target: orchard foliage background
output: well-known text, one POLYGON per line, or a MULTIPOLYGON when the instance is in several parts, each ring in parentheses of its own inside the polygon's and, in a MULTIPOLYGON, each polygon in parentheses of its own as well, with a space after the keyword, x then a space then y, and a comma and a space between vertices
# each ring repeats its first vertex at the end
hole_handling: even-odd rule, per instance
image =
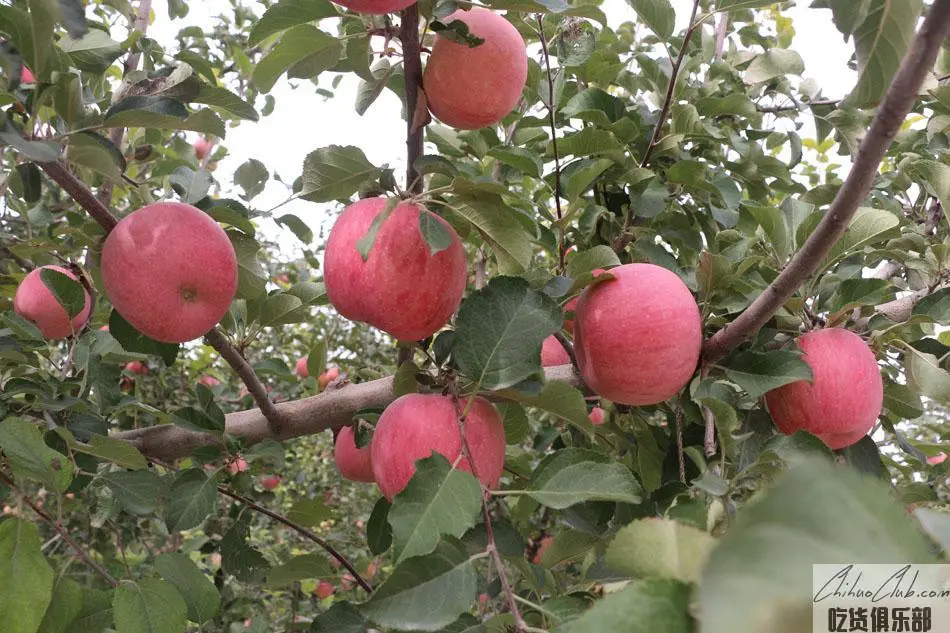
MULTIPOLYGON (((950 53, 942 48, 908 116, 880 105, 925 13, 943 34, 950 11, 945 0, 816 0, 855 48, 858 85, 840 102, 807 80, 784 4, 757 0, 696 1, 687 31, 677 32, 669 0, 632 0, 624 21, 608 20, 596 0, 492 0, 529 42, 529 74, 521 105, 497 127, 462 133, 427 120, 418 89, 417 34, 428 49, 439 21, 465 2, 426 0, 397 16, 360 16, 323 0, 231 1, 210 33, 188 24, 188 2, 170 0, 168 16, 182 24, 177 47, 165 49, 149 37, 150 1, 15 0, 1 6, 3 190, 0 231, 0 626, 5 632, 384 631, 733 632, 807 630, 812 562, 937 561, 949 546, 946 404, 950 406, 950 308, 948 223, 943 210, 950 202, 950 53), (120 217, 147 203, 168 198, 197 205, 226 228, 241 262, 238 298, 207 344, 161 345, 134 332, 97 292, 94 315, 78 336, 52 345, 9 307, 18 282, 37 265, 68 262, 82 267, 92 288, 101 288, 97 257, 104 208, 120 217), (682 396, 658 406, 631 408, 587 398, 571 367, 540 368, 541 340, 560 326, 556 308, 592 281, 592 269, 647 261, 673 270, 698 297, 708 339, 744 313, 764 315, 764 327, 742 325, 749 338, 711 348, 682 396), (464 238, 472 270, 468 294, 454 327, 408 352, 368 326, 347 322, 327 306, 319 270, 327 220, 353 198, 412 191, 464 238), (330 429, 358 418, 371 423, 396 394, 445 388, 499 392, 509 447, 502 485, 481 503, 476 480, 435 457, 423 463, 408 490, 389 506, 372 486, 341 481, 332 465, 330 429), (291 185, 293 198, 314 202, 295 215, 254 205, 272 170, 252 159, 223 182, 214 176, 232 124, 250 125, 271 112, 276 83, 304 79, 329 97, 340 80, 361 82, 355 110, 364 113, 384 90, 407 96, 408 175, 369 161, 359 146, 319 146, 321 121, 300 121, 300 133, 315 146, 291 185), (836 455, 811 435, 778 436, 759 399, 768 389, 811 376, 791 339, 822 324, 845 326, 862 335, 876 352, 885 378, 885 406, 875 433, 836 455), (850 194, 860 208, 828 255, 803 267, 795 253, 850 194), (748 309, 784 269, 805 273, 773 310, 748 309), (279 224, 305 247, 303 259, 291 259, 267 238, 279 224), (862 141, 888 150, 876 177, 857 153, 862 141), (874 178, 867 196, 832 159, 837 155, 874 178), (248 391, 262 386, 279 406, 264 419, 248 391), (315 376, 332 364, 345 372, 321 394, 315 376), (192 146, 193 132, 216 140, 211 154, 199 160, 192 146), (870 124, 897 114, 894 144, 870 124), (587 418, 594 403, 608 409, 607 423, 594 428, 587 418), (307 354, 310 378, 300 380, 291 368, 307 354)), ((78 284, 66 284, 56 293, 67 310, 80 297, 78 284)))

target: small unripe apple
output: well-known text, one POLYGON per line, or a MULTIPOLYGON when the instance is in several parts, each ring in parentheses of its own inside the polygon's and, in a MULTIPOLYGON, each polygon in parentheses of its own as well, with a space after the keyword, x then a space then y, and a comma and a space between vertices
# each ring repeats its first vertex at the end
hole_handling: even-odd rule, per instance
POLYGON ((533 558, 532 559, 532 563, 537 564, 541 564, 543 556, 545 552, 552 544, 554 540, 552 536, 544 536, 541 540, 538 548, 533 558))
POLYGON ((333 585, 326 581, 321 580, 315 588, 313 593, 320 599, 324 599, 328 597, 334 593, 335 589, 333 585))
POLYGON ((340 429, 335 442, 334 459, 337 467, 341 475, 348 480, 362 482, 373 482, 374 478, 371 457, 371 442, 362 448, 357 448, 355 440, 356 438, 354 428, 350 426, 346 426, 340 429))
POLYGON ((597 425, 602 425, 605 421, 606 414, 603 408, 597 407, 593 407, 589 414, 589 418, 592 424, 597 425))
POLYGON ((78 282, 76 275, 65 267, 49 265, 37 268, 28 273, 18 286, 13 301, 14 311, 22 317, 33 323, 40 331, 46 339, 55 340, 64 338, 79 331, 87 320, 91 310, 91 299, 88 292, 83 287, 84 299, 83 309, 71 319, 66 310, 42 280, 41 271, 45 269, 55 270, 78 282))
POLYGON ((541 363, 543 367, 555 366, 567 364, 570 364, 570 358, 567 352, 561 343, 553 334, 543 341, 541 353, 541 363))
POLYGON ((214 142, 204 137, 201 137, 195 142, 193 147, 198 160, 202 160, 210 154, 214 146, 214 142))
POLYGON ((528 67, 525 41, 518 30, 504 17, 487 9, 476 7, 469 10, 459 10, 441 20, 445 25, 459 19, 464 22, 473 36, 483 39, 483 43, 475 47, 453 41, 441 35, 437 36, 424 73, 423 84, 431 112, 446 125, 461 129, 477 129, 497 124, 514 109, 520 99, 526 82, 528 67))
MULTIPOLYGON (((384 495, 391 499, 405 488, 415 472, 415 462, 437 452, 453 464, 462 452, 461 435, 459 431, 455 401, 451 396, 412 393, 402 396, 389 405, 379 418, 371 444, 372 467, 376 482, 384 495)), ((479 480, 488 488, 496 487, 503 470, 505 458, 505 431, 500 414, 491 403, 477 396, 469 409, 465 422, 465 434, 479 480)), ((468 459, 463 458, 458 465, 459 469, 472 472, 468 459)), ((464 407, 465 400, 458 405, 464 407)))
POLYGON ((209 388, 213 388, 221 384, 218 379, 210 375, 205 374, 199 378, 198 383, 205 386, 209 388))
POLYGON ((146 375, 148 372, 148 365, 139 361, 131 361, 125 364, 124 369, 136 374, 141 375, 146 375))
POLYGON ((204 335, 226 314, 237 289, 238 272, 235 251, 226 233, 210 216, 193 206, 175 202, 161 202, 145 206, 122 219, 106 238, 102 249, 101 266, 105 290, 115 309, 138 331, 155 340, 172 343, 189 341, 204 335))
POLYGON ((262 477, 261 476, 260 481, 261 486, 266 490, 271 491, 275 489, 280 483, 280 477, 276 475, 272 475, 268 476, 262 477))
POLYGON ((702 340, 702 321, 699 309, 690 291, 675 273, 653 264, 635 263, 612 268, 609 272, 614 278, 586 288, 575 310, 575 353, 582 379, 597 394, 616 403, 638 406, 656 404, 671 398, 688 383, 698 364, 702 340))
POLYGON ((417 0, 332 0, 337 4, 356 12, 370 14, 382 14, 398 12, 414 4, 417 0))
POLYGON ((379 228, 365 262, 356 245, 367 233, 376 218, 387 209, 387 199, 378 197, 360 200, 347 207, 334 224, 328 239, 324 259, 324 279, 328 299, 341 315, 352 320, 366 322, 400 340, 413 341, 426 338, 443 327, 459 306, 465 286, 467 272, 466 255, 456 232, 446 221, 416 204, 402 203, 395 207, 379 228), (439 225, 449 239, 449 246, 433 255, 420 229, 420 214, 428 214, 428 221, 439 225))
POLYGON ((321 390, 326 388, 328 384, 340 376, 340 370, 335 367, 329 368, 318 376, 318 383, 321 390))
POLYGON ((876 357, 861 337, 851 331, 840 328, 827 328, 806 333, 797 339, 798 346, 803 352, 803 359, 812 369, 813 381, 797 381, 772 390, 765 395, 765 401, 769 412, 779 430, 787 435, 803 430, 815 435, 831 448, 837 450, 851 445, 863 438, 874 425, 880 415, 883 403, 883 382, 876 357))
POLYGON ((305 378, 309 377, 308 361, 308 357, 304 356, 297 361, 295 369, 296 374, 301 378, 305 378))

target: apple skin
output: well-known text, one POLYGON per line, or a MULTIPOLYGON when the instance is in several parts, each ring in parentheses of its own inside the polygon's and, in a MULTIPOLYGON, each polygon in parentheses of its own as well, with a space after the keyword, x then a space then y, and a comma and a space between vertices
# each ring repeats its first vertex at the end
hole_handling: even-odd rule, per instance
POLYGON ((193 147, 198 160, 203 160, 210 154, 214 147, 214 143, 206 138, 201 137, 194 143, 193 147))
POLYGON ((66 310, 47 287, 40 276, 43 269, 52 269, 64 274, 73 280, 77 280, 76 275, 65 267, 52 265, 47 265, 35 269, 26 275, 17 288, 13 301, 14 312, 36 325, 46 339, 53 340, 62 339, 80 330, 88 319, 91 309, 91 297, 84 287, 84 308, 70 320, 66 310))
MULTIPOLYGON (((455 402, 451 396, 412 393, 403 395, 388 406, 378 420, 371 445, 372 466, 375 479, 383 494, 390 500, 405 488, 415 472, 415 462, 437 452, 453 464, 462 452, 461 437, 458 427, 455 402)), ((482 484, 489 488, 496 487, 503 470, 505 458, 505 432, 501 417, 493 405, 481 397, 475 397, 465 421, 466 439, 476 465, 477 475, 482 484)), ((463 458, 458 465, 459 469, 471 472, 469 461, 463 458)))
POLYGON ((32 84, 37 82, 34 75, 30 69, 24 65, 22 68, 20 82, 26 84, 32 84))
POLYGON ((273 475, 260 478, 260 483, 262 487, 266 490, 271 491, 277 488, 280 483, 280 477, 276 475, 273 475))
POLYGON ((473 48, 437 35, 424 73, 423 84, 431 112, 446 125, 460 129, 478 129, 496 124, 512 111, 520 99, 526 82, 528 66, 525 42, 518 30, 502 16, 489 10, 475 7, 468 11, 459 10, 440 20, 446 25, 457 19, 465 22, 472 34, 485 40, 481 45, 473 48))
POLYGON ((333 0, 335 4, 342 6, 355 12, 380 15, 400 11, 414 4, 417 0, 333 0))
POLYGON ((308 361, 308 357, 306 356, 299 359, 296 364, 295 371, 299 378, 305 378, 309 377, 308 361))
POLYGON ((606 413, 603 408, 597 407, 593 407, 589 415, 590 422, 594 425, 600 425, 604 424, 606 417, 606 413))
POLYGON ((199 378, 198 383, 207 387, 210 389, 215 387, 221 384, 219 380, 211 375, 204 375, 199 378))
POLYGON ((443 327, 458 308, 465 288, 467 269, 466 255, 456 232, 446 221, 434 214, 430 214, 430 219, 442 225, 451 237, 451 245, 433 256, 422 234, 419 225, 421 213, 431 213, 418 205, 409 203, 399 204, 379 229, 367 260, 363 260, 355 245, 364 236, 376 217, 386 209, 387 199, 379 197, 360 200, 347 207, 339 217, 329 235, 324 258, 324 280, 329 301, 341 315, 352 320, 366 322, 400 340, 414 341, 426 338, 443 327))
POLYGON ((352 426, 345 426, 340 429, 335 442, 334 453, 334 461, 342 477, 352 481, 371 483, 375 481, 373 471, 371 450, 372 442, 361 448, 357 447, 355 441, 355 432, 352 426))
MULTIPOLYGON (((576 309, 580 299, 580 298, 579 296, 570 300, 564 304, 563 309, 565 313, 571 312, 572 314, 576 309)), ((563 324, 563 328, 569 333, 573 335, 574 331, 574 321, 573 317, 565 317, 563 324)))
POLYGON ((638 406, 656 404, 669 399, 688 383, 698 364, 702 341, 702 321, 699 309, 690 291, 675 273, 653 264, 635 263, 609 269, 614 278, 586 288, 576 307, 574 323, 575 335, 574 347, 580 373, 586 384, 599 395, 616 403, 638 406))
POLYGON ((851 331, 840 328, 827 328, 806 333, 796 340, 803 353, 803 360, 811 367, 814 377, 813 382, 797 381, 772 390, 764 396, 769 413, 780 431, 790 435, 801 429, 817 436, 830 448, 835 450, 847 447, 861 440, 874 425, 881 412, 883 401, 883 382, 876 357, 861 337, 851 331))
POLYGON ((239 473, 244 472, 248 470, 249 466, 246 460, 242 457, 238 457, 226 465, 228 472, 232 475, 236 475, 239 473))
POLYGON ((553 541, 553 537, 548 535, 543 537, 540 542, 539 546, 531 562, 540 565, 542 562, 543 556, 546 550, 552 545, 553 541))
POLYGON ((567 364, 571 363, 570 357, 565 349, 558 339, 552 335, 547 338, 543 341, 541 353, 541 363, 543 367, 555 366, 567 364))
POLYGON ((161 202, 145 206, 122 219, 106 238, 102 249, 101 266, 105 290, 115 309, 138 331, 155 340, 170 343, 186 342, 202 336, 214 327, 227 312, 237 289, 238 273, 236 255, 227 234, 210 216, 193 206, 175 202, 161 202))
POLYGON ((332 366, 318 376, 318 383, 321 390, 326 388, 328 384, 340 376, 340 369, 332 366))
POLYGON ((941 452, 936 455, 932 456, 926 458, 927 463, 931 465, 938 465, 944 462, 948 458, 945 452, 941 452))
POLYGON ((124 369, 125 369, 135 374, 142 375, 148 374, 148 366, 140 361, 131 361, 125 364, 124 369))
POLYGON ((318 584, 313 593, 321 600, 327 598, 335 592, 335 589, 333 585, 326 581, 321 580, 318 584))

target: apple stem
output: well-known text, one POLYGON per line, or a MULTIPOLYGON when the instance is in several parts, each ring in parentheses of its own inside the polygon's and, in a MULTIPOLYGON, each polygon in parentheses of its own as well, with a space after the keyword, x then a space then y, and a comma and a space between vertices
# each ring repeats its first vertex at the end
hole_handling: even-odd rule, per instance
POLYGON ((423 145, 425 124, 416 126, 416 114, 418 98, 422 84, 421 45, 419 37, 419 17, 417 4, 414 4, 400 12, 401 21, 399 35, 402 47, 404 71, 407 129, 406 145, 407 149, 406 183, 408 193, 415 195, 422 194, 424 183, 416 168, 416 163, 423 154, 423 145))
POLYGON ((950 0, 935 0, 916 35, 875 116, 854 160, 851 170, 827 212, 809 238, 776 278, 736 320, 719 330, 704 346, 704 356, 707 361, 717 360, 755 334, 789 299, 818 268, 847 229, 859 206, 866 198, 875 180, 881 161, 918 97, 920 88, 933 67, 943 43, 950 34, 950 0))
POLYGON ((555 114, 556 106, 554 102, 554 82, 552 77, 549 52, 543 28, 543 21, 541 13, 536 15, 538 30, 546 70, 548 89, 548 97, 547 104, 549 123, 551 130, 551 138, 553 157, 555 167, 554 178, 555 188, 554 197, 557 221, 558 249, 558 273, 562 273, 565 269, 565 231, 562 223, 563 215, 561 204, 562 185, 559 155, 557 147, 555 114))

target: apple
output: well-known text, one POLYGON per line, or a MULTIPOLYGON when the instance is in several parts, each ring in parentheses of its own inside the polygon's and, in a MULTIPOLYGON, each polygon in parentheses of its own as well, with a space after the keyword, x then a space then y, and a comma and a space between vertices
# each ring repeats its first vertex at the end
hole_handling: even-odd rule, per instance
POLYGON ((475 48, 437 35, 424 72, 423 85, 431 112, 446 125, 461 129, 478 129, 497 124, 514 109, 520 99, 526 82, 528 66, 525 41, 516 28, 504 17, 487 9, 476 7, 466 11, 459 10, 440 20, 446 25, 458 19, 466 24, 471 34, 485 41, 475 48))
POLYGON ((248 463, 243 457, 238 457, 228 463, 227 468, 228 472, 232 475, 247 471, 249 467, 248 463))
POLYGON ((105 239, 101 257, 102 274, 106 293, 117 311, 138 331, 155 340, 170 343, 186 342, 207 334, 227 312, 237 289, 238 273, 235 251, 226 233, 210 216, 193 206, 176 202, 161 202, 148 205, 123 218, 105 239))
POLYGON ((345 574, 341 579, 341 585, 344 590, 348 591, 352 590, 355 586, 355 578, 350 574, 345 574))
POLYGON ((532 559, 532 563, 537 564, 541 564, 543 556, 545 552, 552 544, 554 540, 552 536, 544 536, 541 540, 538 548, 533 558, 532 559))
POLYGON ((131 361, 125 364, 124 369, 136 374, 141 375, 146 375, 148 372, 148 365, 140 361, 131 361))
POLYGON ((609 271, 613 278, 588 287, 582 294, 575 310, 574 327, 575 333, 574 350, 583 381, 597 394, 616 403, 638 406, 656 404, 669 399, 688 383, 697 366, 702 345, 702 321, 699 309, 690 291, 677 275, 667 269, 652 264, 636 263, 619 266, 609 271))
POLYGON ((28 273, 18 286, 13 301, 14 312, 36 325, 45 338, 52 340, 62 339, 79 331, 88 319, 91 309, 91 297, 84 287, 84 306, 71 320, 66 310, 42 280, 41 271, 45 269, 55 270, 78 282, 76 275, 67 268, 54 265, 47 265, 35 269, 28 273))
POLYGON ((214 142, 204 137, 201 137, 194 143, 193 147, 198 160, 204 160, 210 153, 213 150, 214 142))
POLYGON ((395 207, 379 228, 366 262, 357 249, 357 242, 364 237, 376 218, 386 210, 388 202, 384 197, 362 199, 347 207, 334 224, 327 242, 324 260, 324 280, 328 299, 341 315, 352 320, 366 322, 398 339, 410 341, 424 339, 442 328, 459 306, 465 287, 467 268, 465 252, 454 229, 442 218, 413 203, 402 203, 395 207), (428 221, 440 226, 450 240, 449 246, 433 255, 420 229, 420 217, 427 213, 428 221))
POLYGON ((209 388, 213 388, 221 384, 218 379, 210 375, 205 374, 199 378, 198 383, 205 386, 209 388))
POLYGON ((24 84, 32 84, 37 82, 34 75, 30 69, 24 65, 22 68, 20 82, 24 84))
POLYGON ((570 357, 561 343, 553 334, 543 341, 541 353, 541 363, 543 367, 555 366, 567 364, 571 363, 570 357))
POLYGON ((308 360, 308 356, 304 356, 296 361, 295 371, 299 378, 305 378, 309 377, 308 360))
POLYGON ((318 383, 321 390, 326 388, 328 384, 337 378, 340 374, 340 370, 336 367, 328 368, 328 369, 319 375, 318 379, 318 383))
POLYGON ((334 593, 335 589, 333 585, 326 581, 321 580, 315 588, 313 593, 320 599, 324 599, 328 597, 334 593))
POLYGON ((275 489, 279 484, 281 480, 279 476, 275 475, 271 475, 269 476, 261 477, 260 482, 261 486, 266 490, 271 491, 275 489))
POLYGON ((108 325, 104 325, 97 329, 99 329, 99 331, 109 332, 110 330, 108 325))
POLYGON ((933 465, 938 465, 944 462, 948 458, 945 452, 941 452, 936 455, 927 458, 926 460, 928 464, 933 465))
MULTIPOLYGON (((390 500, 405 488, 415 472, 415 462, 437 452, 453 464, 462 452, 461 437, 458 426, 455 400, 451 396, 412 393, 401 396, 388 406, 378 420, 371 444, 372 469, 380 490, 390 500)), ((465 423, 465 436, 474 461, 478 478, 485 487, 492 488, 497 486, 505 461, 505 432, 501 417, 493 405, 481 397, 476 397, 468 412, 465 423)), ((464 457, 457 467, 471 473, 471 466, 464 457)))
POLYGON ((370 562, 367 566, 364 576, 367 580, 372 580, 377 575, 378 571, 378 566, 377 562, 370 562))
MULTIPOLYGON (((570 300, 564 304, 563 309, 565 313, 573 313, 576 309, 578 303, 580 299, 580 295, 570 300)), ((569 317, 566 316, 563 323, 563 328, 568 332, 573 335, 574 331, 574 321, 573 316, 569 317)))
POLYGON ((590 422, 594 425, 600 425, 604 424, 606 416, 606 412, 602 408, 598 407, 593 407, 589 415, 590 422))
POLYGON ((371 442, 362 448, 357 448, 355 440, 355 429, 351 426, 346 426, 340 429, 335 442, 334 453, 334 460, 341 475, 348 480, 360 482, 373 482, 374 478, 371 460, 371 442))
POLYGON ((337 4, 359 13, 376 14, 384 14, 397 12, 410 6, 416 2, 416 0, 332 0, 337 4))
POLYGON ((806 333, 796 340, 803 353, 803 359, 812 369, 813 381, 796 381, 768 392, 765 396, 766 407, 781 433, 790 434, 803 430, 815 435, 833 449, 845 448, 862 439, 874 425, 881 412, 883 401, 883 383, 876 357, 861 337, 843 328, 827 328, 806 333))

